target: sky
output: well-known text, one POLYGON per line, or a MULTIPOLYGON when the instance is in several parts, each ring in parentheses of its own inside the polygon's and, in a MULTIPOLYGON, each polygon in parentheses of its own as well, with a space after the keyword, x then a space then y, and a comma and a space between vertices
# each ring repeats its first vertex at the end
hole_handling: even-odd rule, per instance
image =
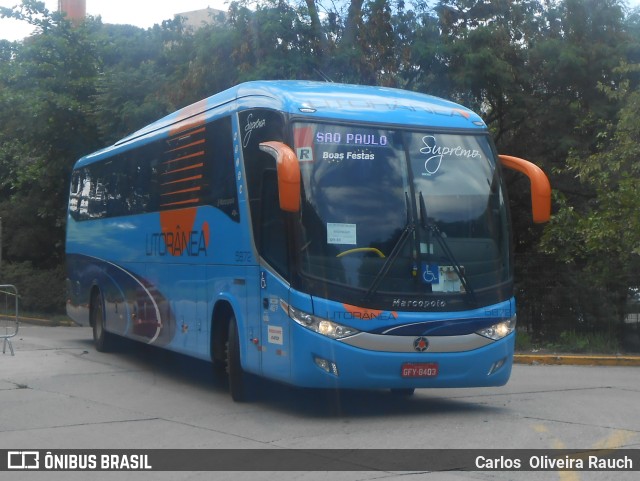
MULTIPOLYGON (((93 0, 87 0, 87 15, 101 16, 103 23, 116 24, 131 24, 143 28, 148 28, 156 24, 161 24, 163 20, 172 19, 175 14, 203 9, 210 7, 226 11, 228 7, 227 0, 93 0)), ((0 18, 0 38, 13 41, 22 39, 30 35, 34 29, 27 23, 14 20, 0 18)), ((10 8, 20 4, 22 0, 0 0, 0 6, 10 8)), ((47 10, 56 11, 58 7, 58 0, 44 0, 47 10)))
MULTIPOLYGON (((209 7, 226 11, 230 0, 87 0, 87 14, 94 16, 101 15, 103 23, 118 24, 131 24, 143 28, 148 28, 165 20, 174 18, 174 14, 202 9, 209 7)), ((5 39, 13 41, 22 39, 31 34, 33 29, 28 23, 14 20, 0 18, 0 39, 5 39)), ((21 3, 20 0, 0 0, 0 6, 10 8, 21 3)), ((52 11, 57 10, 59 0, 44 0, 47 8, 52 11)), ((627 4, 631 7, 640 7, 640 0, 627 0, 627 4)))

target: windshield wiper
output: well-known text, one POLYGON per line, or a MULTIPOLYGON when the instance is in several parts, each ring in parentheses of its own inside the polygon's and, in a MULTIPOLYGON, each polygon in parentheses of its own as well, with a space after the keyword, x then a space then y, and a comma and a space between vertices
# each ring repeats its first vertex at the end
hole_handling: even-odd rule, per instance
POLYGON ((391 252, 376 275, 364 298, 367 301, 377 290, 380 284, 391 268, 410 237, 415 233, 416 229, 415 221, 413 219, 412 210, 412 206, 407 192, 405 192, 405 199, 407 211, 407 218, 406 225, 401 234, 399 239, 395 244, 391 252))
POLYGON ((477 304, 475 293, 468 281, 463 269, 456 259, 441 231, 435 223, 429 221, 424 196, 420 190, 419 195, 420 223, 421 227, 429 232, 434 234, 438 243, 445 255, 451 263, 462 285, 474 304, 477 304))

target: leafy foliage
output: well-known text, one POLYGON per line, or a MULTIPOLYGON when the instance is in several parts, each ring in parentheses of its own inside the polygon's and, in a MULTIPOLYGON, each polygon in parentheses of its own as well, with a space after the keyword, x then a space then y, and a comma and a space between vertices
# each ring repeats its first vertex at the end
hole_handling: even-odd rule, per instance
POLYGON ((4 259, 19 270, 57 272, 63 261, 64 224, 68 176, 75 159, 124 136, 167 113, 243 81, 255 79, 321 79, 401 87, 450 98, 482 113, 493 134, 499 151, 531 159, 551 175, 555 196, 553 221, 546 227, 530 225, 528 181, 517 175, 508 176, 515 240, 517 291, 520 323, 542 337, 598 329, 616 332, 624 315, 628 290, 640 284, 638 265, 640 257, 639 173, 640 57, 640 16, 618 0, 442 0, 435 2, 392 0, 351 0, 347 2, 266 0, 232 2, 225 16, 193 32, 178 19, 144 30, 130 26, 106 25, 94 17, 75 29, 60 14, 48 12, 41 1, 24 0, 15 9, 0 9, 0 15, 29 20, 38 33, 21 43, 0 42, 0 214, 4 222, 4 259))

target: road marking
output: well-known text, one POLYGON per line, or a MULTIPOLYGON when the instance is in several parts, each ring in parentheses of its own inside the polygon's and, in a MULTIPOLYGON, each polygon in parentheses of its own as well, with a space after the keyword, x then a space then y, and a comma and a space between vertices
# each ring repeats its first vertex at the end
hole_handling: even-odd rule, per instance
MULTIPOLYGON (((614 451, 622 448, 632 440, 638 433, 626 430, 614 430, 614 432, 607 437, 600 440, 593 444, 589 449, 614 451)), ((560 481, 580 481, 579 471, 558 471, 558 476, 560 481)), ((562 440, 556 437, 551 439, 551 445, 553 449, 569 449, 562 440)), ((550 431, 548 427, 542 424, 535 424, 530 427, 537 433, 549 433, 550 431)), ((586 453, 576 458, 586 460, 590 454, 586 453)))

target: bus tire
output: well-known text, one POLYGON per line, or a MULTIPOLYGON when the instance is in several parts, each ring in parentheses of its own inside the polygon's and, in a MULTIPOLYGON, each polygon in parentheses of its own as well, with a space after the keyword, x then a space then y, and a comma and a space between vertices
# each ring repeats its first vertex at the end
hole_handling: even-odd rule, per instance
POLYGON ((97 351, 102 352, 111 352, 115 347, 115 336, 105 330, 104 324, 105 326, 104 304, 102 296, 99 292, 96 292, 92 298, 90 310, 91 321, 93 332, 94 343, 97 351))
POLYGON ((227 347, 227 369, 229 389, 232 399, 236 402, 245 402, 250 400, 248 382, 248 375, 244 371, 241 364, 240 355, 240 343, 237 323, 235 318, 232 314, 229 320, 229 325, 227 347))

